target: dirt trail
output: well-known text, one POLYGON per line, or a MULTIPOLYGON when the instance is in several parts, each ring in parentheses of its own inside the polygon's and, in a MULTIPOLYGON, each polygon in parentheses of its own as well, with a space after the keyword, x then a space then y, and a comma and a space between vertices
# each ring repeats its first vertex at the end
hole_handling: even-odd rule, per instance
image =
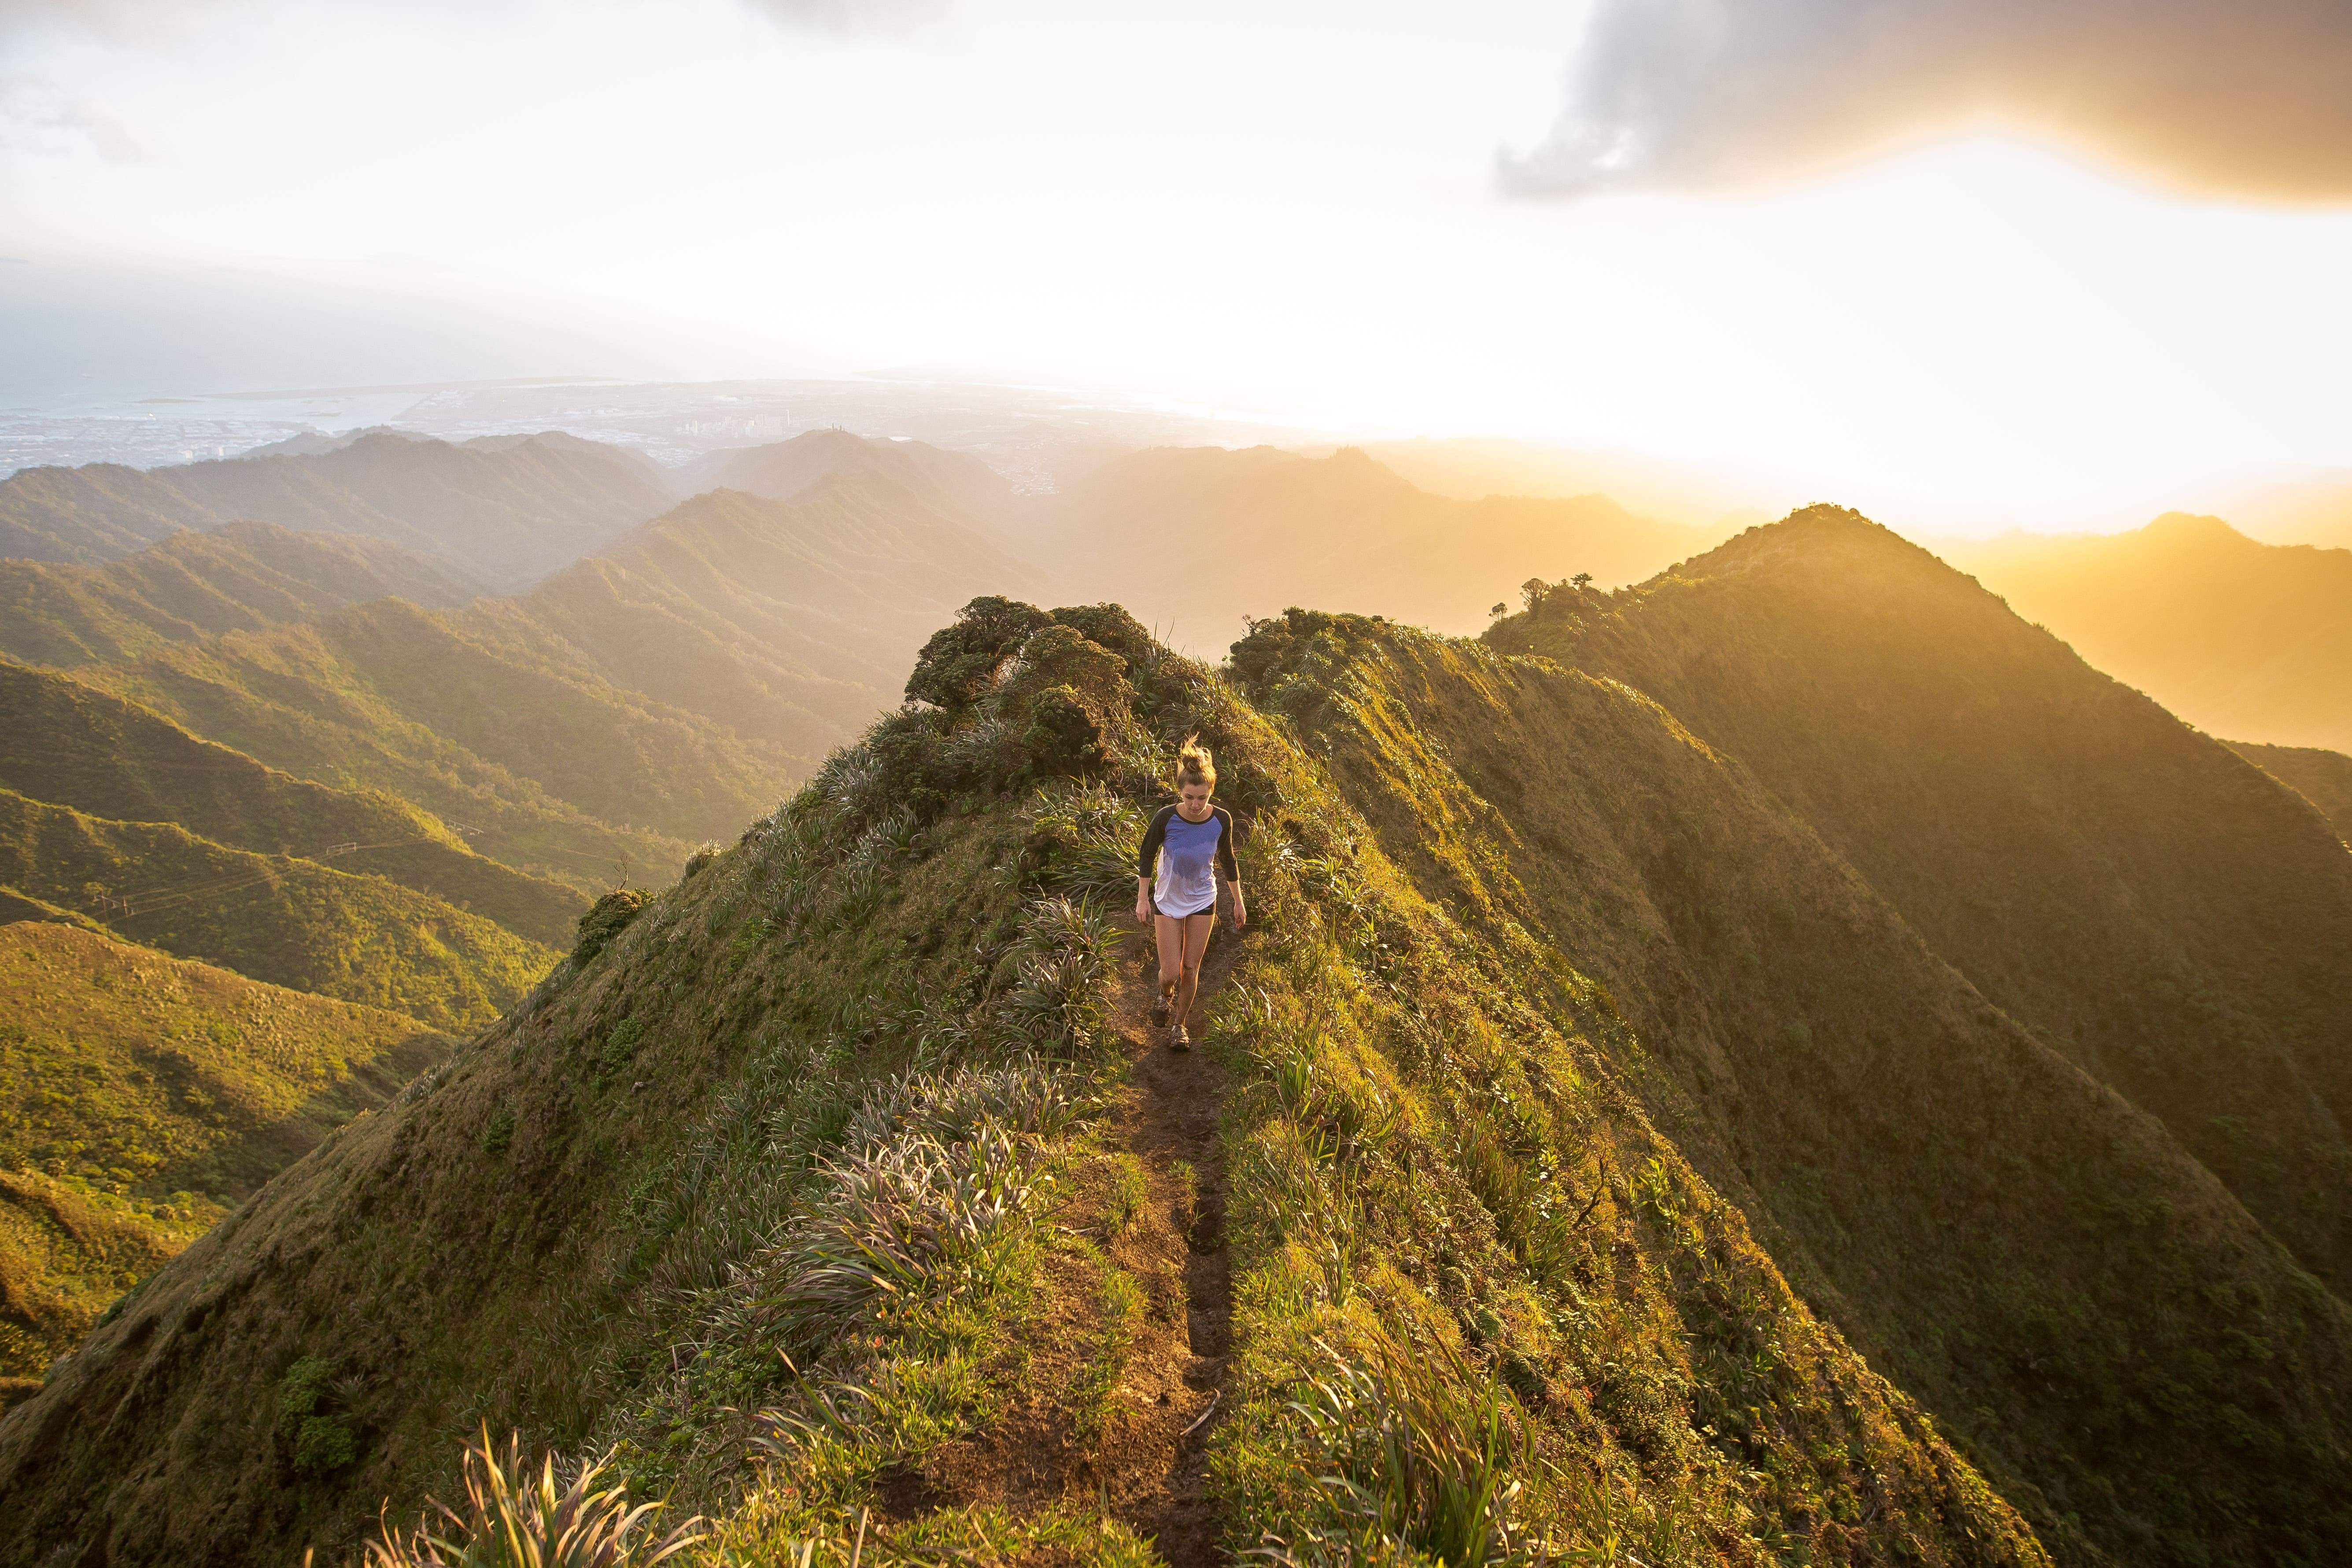
MULTIPOLYGON (((1205 1486, 1206 1440, 1221 1411, 1230 1334, 1230 1276, 1223 1237, 1224 1173, 1216 1134, 1228 1077, 1205 1048, 1174 1053, 1148 1018, 1156 990, 1156 962, 1149 937, 1129 928, 1121 946, 1112 1023, 1132 1068, 1099 1128, 1107 1150, 1132 1156, 1142 1174, 1146 1200, 1124 1226, 1109 1220, 1118 1210, 1108 1163, 1068 1206, 1064 1222, 1100 1247, 1092 1258, 1073 1248, 1048 1260, 1048 1309, 1027 1352, 1029 1395, 1003 1412, 986 1431, 937 1450, 920 1470, 884 1478, 884 1512, 903 1519, 942 1506, 991 1501, 1026 1510, 1058 1500, 1097 1504, 1154 1542, 1169 1568, 1202 1568, 1221 1563, 1221 1521, 1205 1486), (1100 1296, 1104 1259, 1135 1279, 1144 1306, 1095 1430, 1083 1430, 1071 1398, 1102 1355, 1107 1321, 1100 1296)), ((1208 950, 1190 1026, 1197 1038, 1210 1004, 1230 975, 1245 941, 1222 921, 1208 950)))

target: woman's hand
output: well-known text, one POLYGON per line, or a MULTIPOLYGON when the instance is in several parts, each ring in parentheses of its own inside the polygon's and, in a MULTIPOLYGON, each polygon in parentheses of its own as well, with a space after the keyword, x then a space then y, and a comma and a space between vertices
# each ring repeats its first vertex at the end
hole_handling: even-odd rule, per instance
POLYGON ((1147 899, 1139 893, 1135 912, 1135 917, 1139 925, 1149 927, 1151 922, 1151 911, 1147 899))
POLYGON ((1237 931, 1246 926, 1248 918, 1244 901, 1238 885, 1233 888, 1233 925, 1237 931))

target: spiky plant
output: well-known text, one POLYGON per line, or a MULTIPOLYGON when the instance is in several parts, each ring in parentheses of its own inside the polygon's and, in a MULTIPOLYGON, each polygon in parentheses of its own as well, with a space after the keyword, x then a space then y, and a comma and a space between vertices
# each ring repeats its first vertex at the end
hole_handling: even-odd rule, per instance
POLYGON ((467 1445, 464 1468, 464 1510, 435 1502, 446 1533, 436 1533, 430 1514, 410 1532, 384 1524, 381 1539, 365 1544, 365 1568, 651 1568, 704 1540, 699 1517, 690 1518, 657 1540, 650 1535, 652 1519, 664 1506, 656 1502, 630 1506, 624 1485, 597 1486, 606 1468, 602 1462, 584 1465, 568 1485, 560 1488, 553 1455, 544 1458, 534 1475, 523 1454, 519 1435, 510 1436, 503 1453, 495 1448, 485 1426, 478 1442, 467 1445))

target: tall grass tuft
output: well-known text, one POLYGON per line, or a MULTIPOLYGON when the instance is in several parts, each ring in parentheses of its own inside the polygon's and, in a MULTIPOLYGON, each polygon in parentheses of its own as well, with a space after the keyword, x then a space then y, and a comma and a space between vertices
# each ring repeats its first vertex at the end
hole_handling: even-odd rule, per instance
POLYGON ((1511 1507, 1523 1485, 1511 1472, 1528 1462, 1523 1423, 1497 1381, 1477 1375, 1448 1347, 1406 1349, 1383 1336, 1372 1340, 1368 1358, 1354 1361, 1319 1344, 1334 1363, 1328 1375, 1306 1380, 1306 1392, 1287 1405, 1333 1466, 1321 1479, 1332 1521, 1290 1540, 1269 1540, 1255 1554, 1290 1563, 1385 1559, 1409 1548, 1418 1561, 1438 1560, 1453 1568, 1526 1560, 1530 1554, 1511 1527, 1511 1507))
POLYGON ((385 1524, 380 1540, 365 1543, 365 1568, 651 1568, 705 1540, 699 1517, 689 1519, 657 1540, 650 1536, 650 1521, 664 1505, 652 1502, 631 1507, 623 1486, 596 1486, 604 1464, 588 1464, 560 1490, 553 1455, 543 1459, 535 1476, 523 1457, 519 1436, 510 1437, 503 1455, 494 1447, 485 1427, 478 1443, 468 1445, 465 1458, 463 1510, 435 1503, 449 1533, 435 1533, 430 1516, 408 1532, 385 1524))

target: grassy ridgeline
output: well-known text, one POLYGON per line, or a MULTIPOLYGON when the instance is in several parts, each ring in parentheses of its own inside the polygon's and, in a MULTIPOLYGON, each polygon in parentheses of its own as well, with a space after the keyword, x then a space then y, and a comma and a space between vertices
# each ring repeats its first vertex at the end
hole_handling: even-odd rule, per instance
POLYGON ((0 1377, 34 1378, 78 1342, 109 1304, 330 1131, 391 1095, 449 1048, 449 1040, 408 1017, 280 989, 59 923, 24 921, 0 929, 0 1377))
POLYGON ((1754 773, 1992 1002, 2164 1125, 2313 1271, 2345 1295, 2352 1287, 2352 864, 2333 833, 2299 798, 2137 692, 2100 673, 1962 574, 1856 513, 1822 506, 1748 533, 1653 582, 1614 595, 1559 591, 1492 630, 1490 641, 1623 680, 1754 773))
POLYGON ((1739 1205, 1785 1275, 1976 1458, 2063 1558, 2255 1561, 2340 1537, 2345 1435, 2326 1394, 2352 1373, 2352 1314, 2263 1233, 2217 1181, 2151 1123, 1986 1002, 1787 806, 1650 701, 1615 682, 1349 617, 1293 616, 1263 627, 1235 651, 1252 689, 1286 712, 1393 856, 1490 944, 1523 932, 1604 986, 1596 1036, 1656 1124, 1717 1191, 1739 1205))
POLYGON ((709 1520, 690 1563, 775 1565, 862 1548, 877 1563, 974 1554, 1136 1568, 1150 1561, 1097 1451, 1136 1313, 1153 1310, 1105 1262, 1129 1162, 1097 1141, 1102 1105, 1129 1091, 1108 1027, 1118 963, 1104 914, 1132 896, 1127 856, 1176 740, 1196 730, 1218 750, 1257 923, 1215 1005, 1212 1044, 1232 1072, 1219 1179, 1234 1345, 1203 1480, 1229 1547, 1284 1562, 2013 1563, 2323 1561, 2352 1542, 2339 1483, 2352 1321, 2175 1144, 1979 996, 1783 805, 1624 687, 1364 620, 1286 616, 1236 650, 1246 697, 1105 606, 1044 614, 999 601, 934 639, 911 689, 932 705, 891 715, 740 841, 649 902, 615 896, 572 961, 394 1107, 331 1138, 144 1287, 0 1429, 0 1506, 23 1523, 0 1563, 28 1562, 99 1529, 125 1561, 338 1552, 453 1479, 460 1444, 483 1424, 573 1456, 604 1454, 640 1490, 709 1520), (974 1465, 1017 1415, 1034 1470, 974 1465))

